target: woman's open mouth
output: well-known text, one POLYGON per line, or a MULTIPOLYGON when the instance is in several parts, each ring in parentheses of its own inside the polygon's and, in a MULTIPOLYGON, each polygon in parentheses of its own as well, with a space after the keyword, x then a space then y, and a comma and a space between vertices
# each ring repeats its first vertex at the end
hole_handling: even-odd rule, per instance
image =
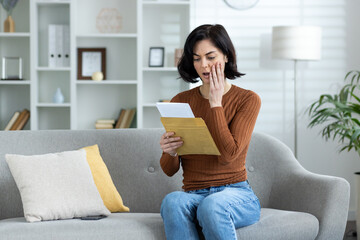
POLYGON ((205 78, 209 78, 210 74, 210 72, 205 72, 202 74, 205 78))

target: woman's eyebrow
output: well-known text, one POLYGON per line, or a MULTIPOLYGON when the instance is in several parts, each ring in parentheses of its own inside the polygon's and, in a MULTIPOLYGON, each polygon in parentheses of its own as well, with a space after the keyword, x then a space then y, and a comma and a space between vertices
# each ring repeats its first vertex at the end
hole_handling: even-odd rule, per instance
MULTIPOLYGON (((206 55, 207 55, 217 52, 215 51, 211 51, 205 54, 206 55)), ((198 54, 194 53, 192 54, 198 56, 200 56, 198 54)))

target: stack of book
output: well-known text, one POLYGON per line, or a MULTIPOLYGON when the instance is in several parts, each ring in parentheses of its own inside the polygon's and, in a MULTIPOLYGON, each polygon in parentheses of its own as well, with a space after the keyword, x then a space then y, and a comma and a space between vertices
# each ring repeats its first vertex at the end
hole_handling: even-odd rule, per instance
POLYGON ((30 112, 28 109, 24 109, 24 110, 20 112, 20 111, 15 112, 9 121, 4 130, 6 131, 11 130, 23 130, 30 117, 30 112))
POLYGON ((129 128, 131 125, 134 119, 135 113, 136 113, 136 109, 135 108, 133 109, 121 109, 119 115, 119 116, 115 124, 115 128, 129 128))
POLYGON ((115 120, 111 119, 99 119, 101 120, 97 120, 95 124, 95 128, 98 129, 112 129, 114 128, 115 120))

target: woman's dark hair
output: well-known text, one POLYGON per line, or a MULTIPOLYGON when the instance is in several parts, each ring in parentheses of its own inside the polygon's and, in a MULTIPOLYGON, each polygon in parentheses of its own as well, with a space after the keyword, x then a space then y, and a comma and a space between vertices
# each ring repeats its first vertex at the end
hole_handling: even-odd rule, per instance
POLYGON ((202 40, 209 40, 227 57, 228 61, 225 65, 224 73, 226 78, 233 79, 246 75, 237 71, 236 56, 235 49, 231 40, 227 32, 223 26, 218 24, 214 25, 206 24, 198 27, 193 30, 188 36, 184 45, 184 51, 177 67, 181 78, 187 82, 194 83, 198 82, 197 78, 199 77, 194 67, 193 60, 193 50, 196 43, 202 40))

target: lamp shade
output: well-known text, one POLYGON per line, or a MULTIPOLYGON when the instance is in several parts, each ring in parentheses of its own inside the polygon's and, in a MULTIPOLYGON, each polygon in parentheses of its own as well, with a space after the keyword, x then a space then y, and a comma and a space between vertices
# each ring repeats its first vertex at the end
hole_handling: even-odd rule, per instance
POLYGON ((321 28, 314 26, 277 26, 272 28, 272 57, 281 59, 304 60, 319 60, 321 57, 321 28))

